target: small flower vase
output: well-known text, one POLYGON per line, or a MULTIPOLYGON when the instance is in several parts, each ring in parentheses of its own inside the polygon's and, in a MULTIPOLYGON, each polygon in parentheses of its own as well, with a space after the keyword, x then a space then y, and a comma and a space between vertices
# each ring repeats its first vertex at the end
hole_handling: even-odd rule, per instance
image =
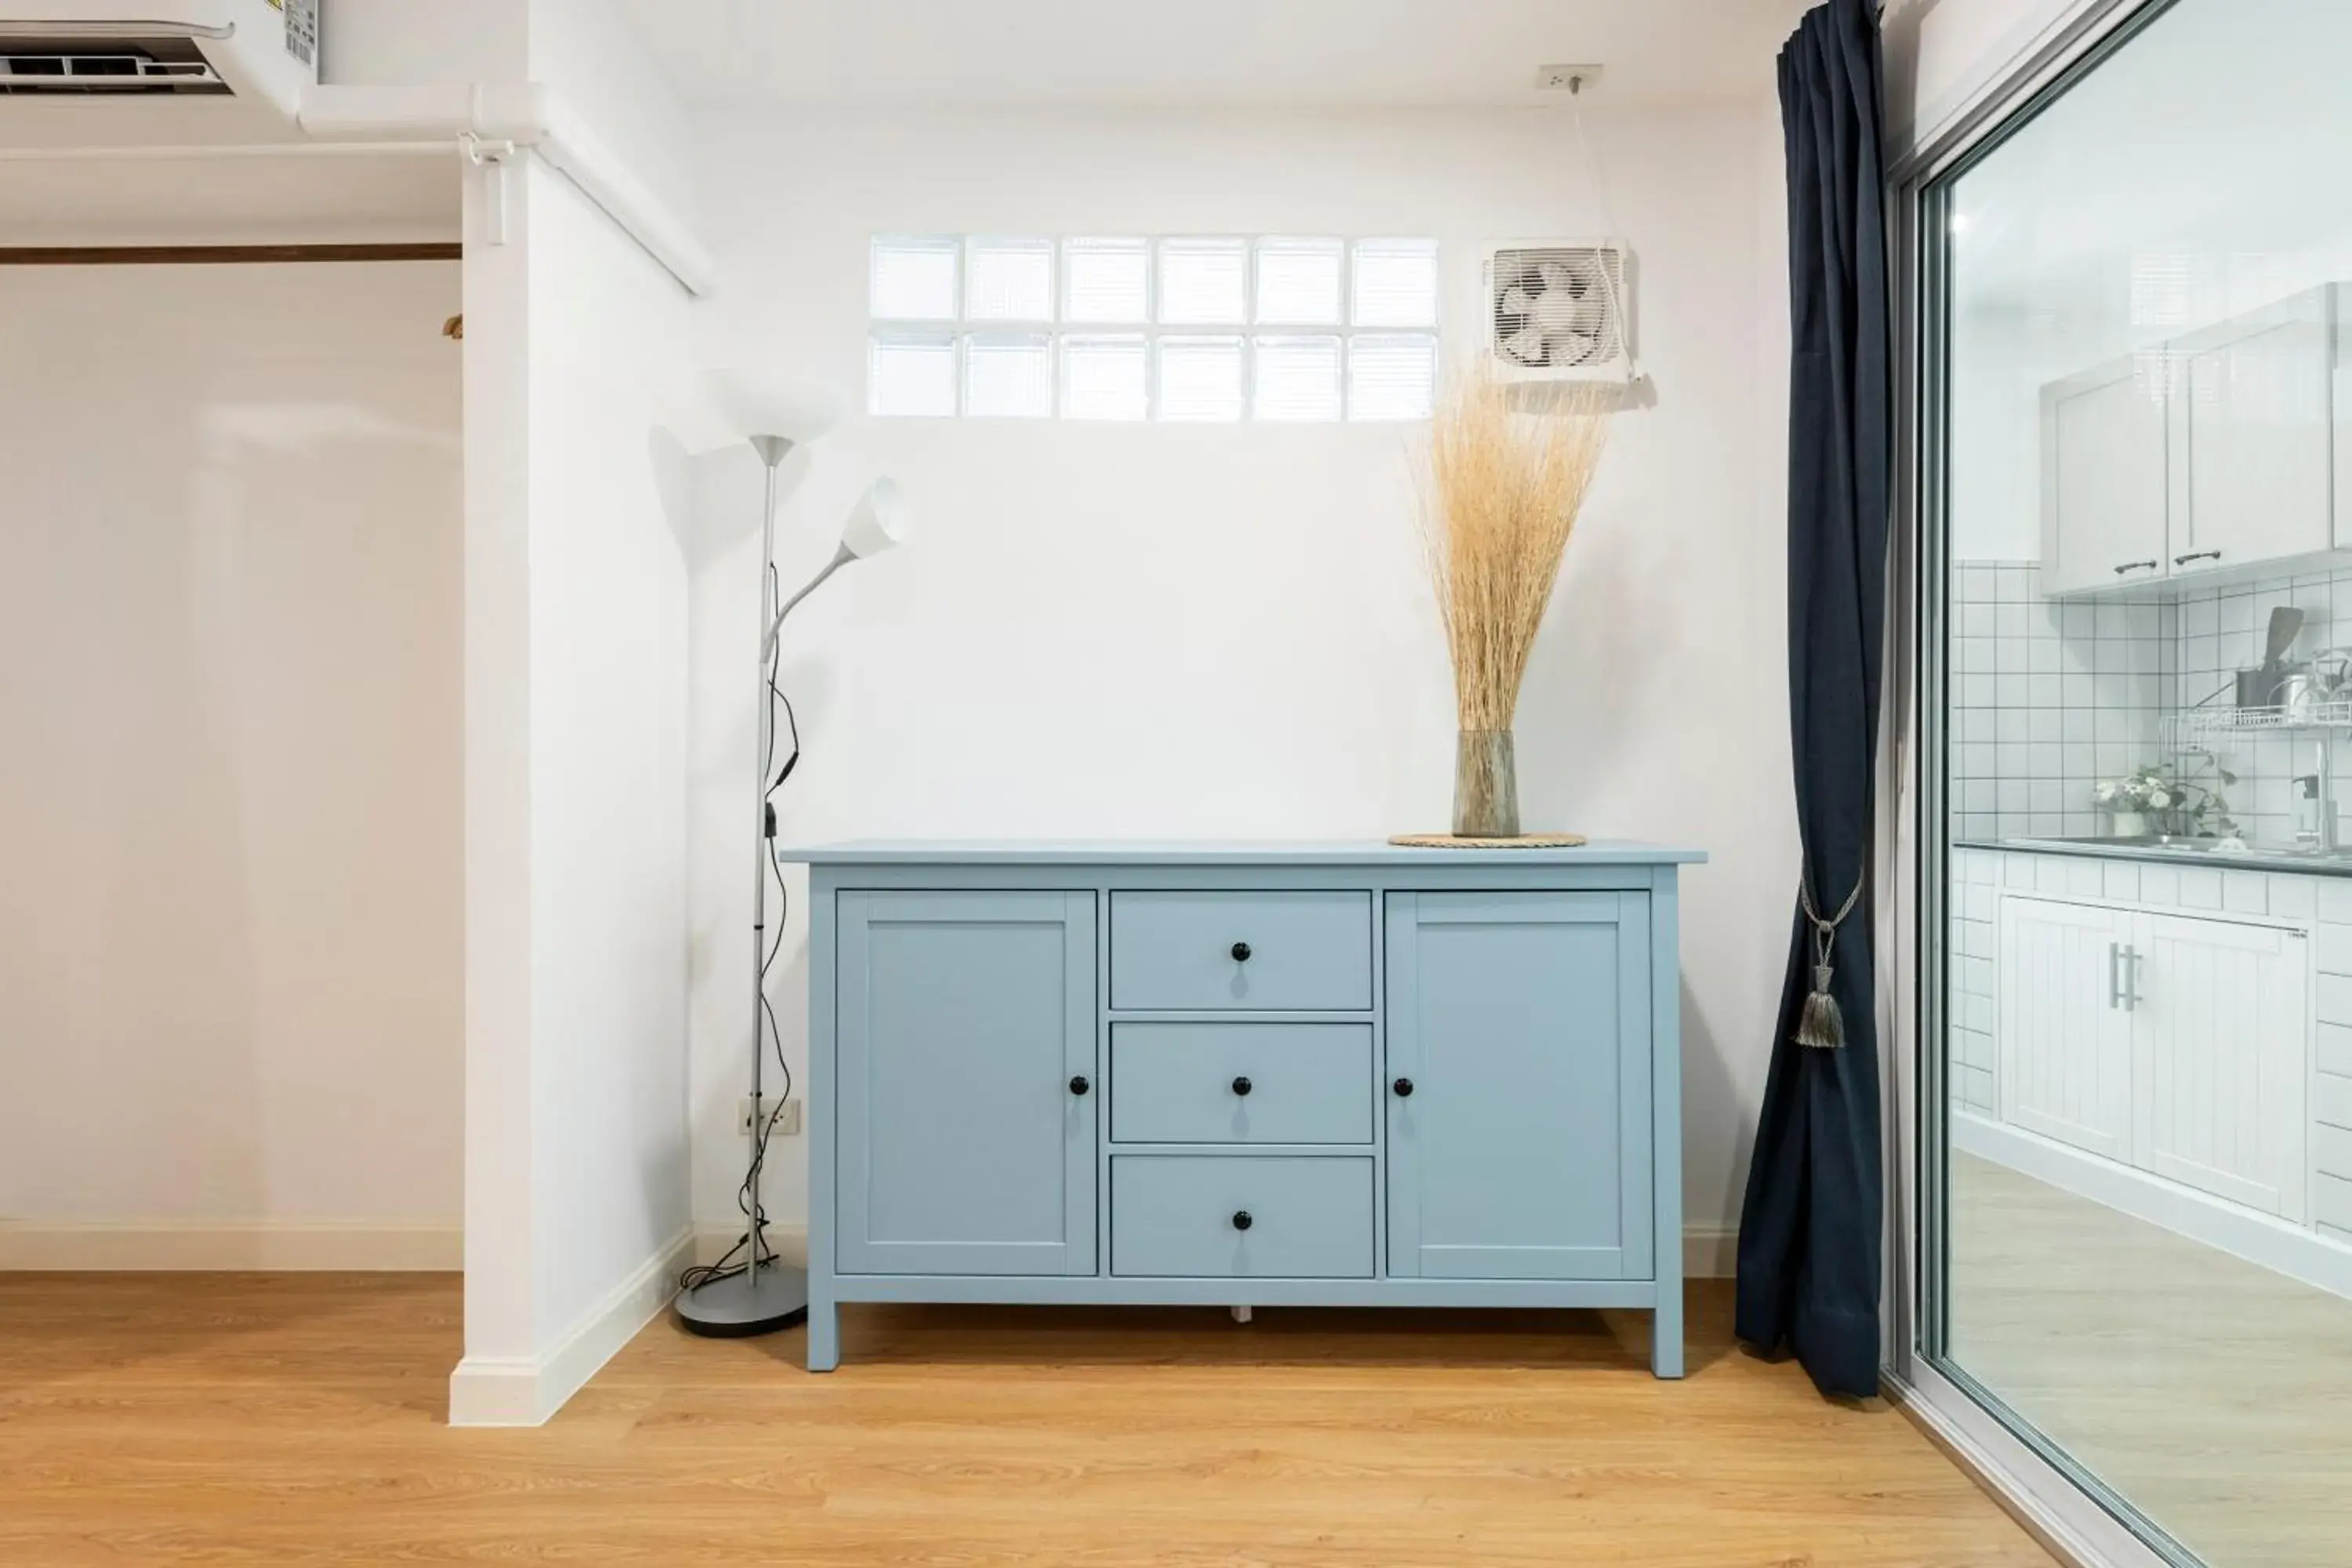
POLYGON ((1460 731, 1457 740, 1457 760, 1453 828, 1455 837, 1480 838, 1514 838, 1521 835, 1516 789, 1514 739, 1511 731, 1460 731))
POLYGON ((2116 838, 2130 838, 2147 837, 2149 832, 2148 819, 2143 812, 2133 810, 2116 810, 2110 816, 2110 836, 2116 838))

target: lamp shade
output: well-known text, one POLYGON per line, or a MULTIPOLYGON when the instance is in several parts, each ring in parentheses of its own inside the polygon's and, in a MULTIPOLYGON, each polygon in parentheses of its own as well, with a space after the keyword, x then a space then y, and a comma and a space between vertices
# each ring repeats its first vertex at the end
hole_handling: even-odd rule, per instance
POLYGON ((738 438, 778 437, 799 445, 817 437, 837 422, 843 410, 839 398, 821 386, 792 381, 749 369, 722 367, 705 373, 709 398, 738 438))
POLYGON ((877 478, 866 490, 845 523, 841 539, 842 548, 859 559, 870 557, 905 542, 909 513, 899 487, 890 478, 877 478))

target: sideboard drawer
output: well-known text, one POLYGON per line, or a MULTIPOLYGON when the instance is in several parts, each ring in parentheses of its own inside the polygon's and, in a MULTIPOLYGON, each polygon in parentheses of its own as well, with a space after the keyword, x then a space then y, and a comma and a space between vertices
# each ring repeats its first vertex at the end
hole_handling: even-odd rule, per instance
POLYGON ((1370 1278, 1374 1263, 1373 1171, 1370 1158, 1300 1156, 1181 1156, 1128 1155, 1112 1159, 1111 1252, 1113 1275, 1188 1278, 1370 1278))
POLYGON ((1368 891, 1216 892, 1123 890, 1112 893, 1111 1005, 1120 1009, 1211 1010, 1368 1010, 1371 1007, 1372 900, 1368 891))
POLYGON ((1121 1142, 1195 1143, 1370 1144, 1374 1135, 1371 1026, 1363 1023, 1117 1023, 1111 1028, 1111 1138, 1121 1142))

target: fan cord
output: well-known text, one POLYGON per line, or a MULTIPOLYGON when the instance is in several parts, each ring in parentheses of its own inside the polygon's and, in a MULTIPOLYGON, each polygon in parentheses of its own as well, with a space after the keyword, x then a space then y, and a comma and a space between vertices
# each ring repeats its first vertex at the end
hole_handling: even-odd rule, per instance
MULTIPOLYGON (((1617 232, 1607 190, 1581 110, 1582 79, 1579 77, 1570 85, 1570 107, 1586 176, 1599 201, 1605 233, 1613 237, 1617 232)), ((1629 386, 1638 381, 1640 373, 1628 319, 1624 311, 1615 272, 1604 249, 1598 267, 1609 301, 1610 312, 1626 363, 1626 381, 1629 386)))

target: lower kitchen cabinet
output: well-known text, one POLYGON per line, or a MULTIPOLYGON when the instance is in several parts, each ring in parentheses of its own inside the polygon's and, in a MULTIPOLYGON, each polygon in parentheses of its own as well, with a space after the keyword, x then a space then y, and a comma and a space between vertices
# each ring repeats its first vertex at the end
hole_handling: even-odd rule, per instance
POLYGON ((854 1300, 1632 1308, 1654 1314, 1653 1370, 1682 1373, 1678 872, 1696 853, 1627 845, 1488 854, 1368 845, 1291 847, 880 845, 811 849, 810 1368, 838 1363, 837 1305, 854 1300))
POLYGON ((2018 1127, 2286 1220, 2305 1217, 2311 980, 2305 932, 2284 927, 2015 895, 2001 900, 1998 1115, 2018 1127))

